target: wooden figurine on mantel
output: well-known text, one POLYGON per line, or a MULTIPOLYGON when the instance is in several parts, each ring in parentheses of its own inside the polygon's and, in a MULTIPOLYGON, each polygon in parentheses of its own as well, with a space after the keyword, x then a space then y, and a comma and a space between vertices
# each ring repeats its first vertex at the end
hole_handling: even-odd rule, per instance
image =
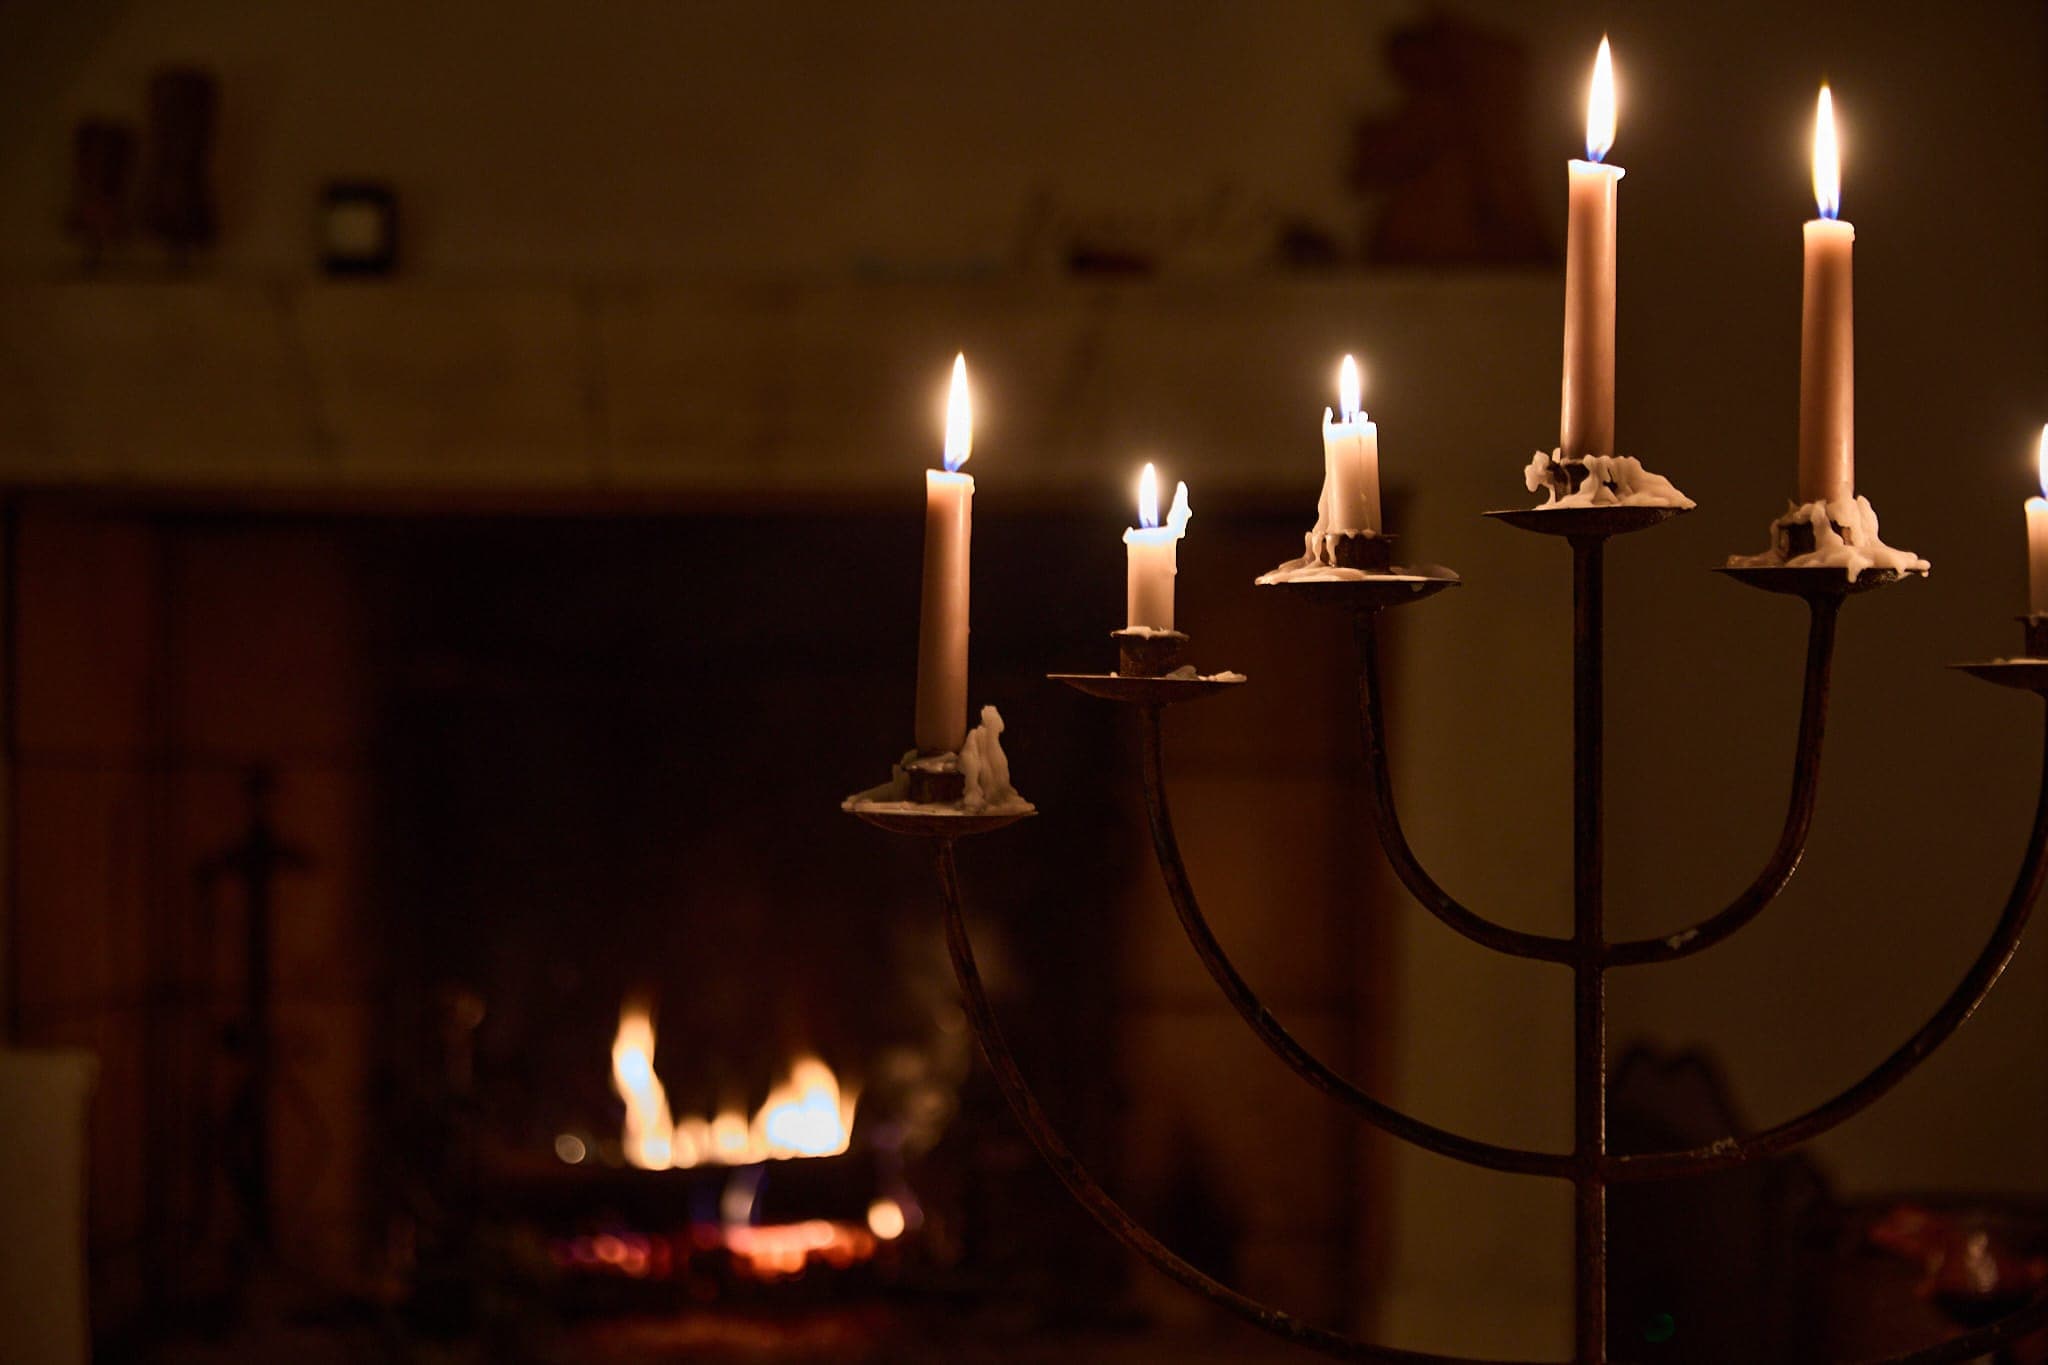
POLYGON ((1364 195, 1384 198, 1384 207, 1366 234, 1363 257, 1369 265, 1518 265, 1554 262, 1558 255, 1526 175, 1527 53, 1521 43, 1442 16, 1396 31, 1388 42, 1388 62, 1403 93, 1403 103, 1387 116, 1361 121, 1354 136, 1349 184, 1364 195))

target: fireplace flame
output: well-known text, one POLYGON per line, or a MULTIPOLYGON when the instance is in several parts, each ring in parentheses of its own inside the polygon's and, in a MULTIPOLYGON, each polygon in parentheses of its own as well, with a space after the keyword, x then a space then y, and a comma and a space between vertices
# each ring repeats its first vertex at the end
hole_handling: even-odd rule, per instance
POLYGON ((654 1033, 651 1011, 643 1002, 629 1001, 622 1007, 619 1027, 612 1046, 613 1086, 627 1107, 621 1139, 628 1161, 644 1169, 666 1169, 673 1164, 674 1129, 663 1085, 653 1069, 654 1033))
POLYGON ((644 1003, 630 1001, 623 1007, 612 1050, 614 1088, 627 1107, 621 1137, 625 1158, 635 1167, 654 1170, 750 1165, 765 1161, 836 1156, 849 1148, 858 1096, 821 1059, 808 1055, 798 1057, 751 1118, 740 1108, 729 1106, 710 1118, 672 1118, 663 1085, 654 1071, 655 1032, 651 1012, 644 1003))

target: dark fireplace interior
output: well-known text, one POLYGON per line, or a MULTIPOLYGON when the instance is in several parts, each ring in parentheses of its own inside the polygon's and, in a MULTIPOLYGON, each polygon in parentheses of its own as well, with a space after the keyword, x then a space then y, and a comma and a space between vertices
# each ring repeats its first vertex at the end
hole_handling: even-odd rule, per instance
MULTIPOLYGON (((639 1359, 635 1352, 716 1347, 748 1358, 945 1349, 947 1341, 1141 1340, 1163 1320, 1011 1126, 975 1057, 949 980, 924 851, 844 817, 840 798, 884 776, 907 734, 915 616, 874 607, 916 598, 916 526, 896 508, 792 502, 722 509, 306 510, 254 504, 126 503, 49 496, 16 513, 21 887, 18 1028, 32 1042, 87 1042, 100 1053, 90 1260, 97 1334, 115 1356, 156 1359, 310 1339, 362 1349, 463 1348, 493 1359, 639 1359), (853 1105, 847 1151, 811 1160, 712 1156, 648 1170, 627 1137, 612 1051, 628 1006, 652 1018, 653 1066, 674 1123, 732 1113, 755 1129, 796 1061, 822 1060, 853 1105)), ((1262 1156, 1261 1126, 1229 1115, 1241 1053, 1160 1060, 1160 1030, 1203 1025, 1221 1002, 1148 983, 1169 943, 1156 912, 1128 735, 1113 710, 1045 682, 1046 670, 1099 666, 1120 603, 1117 529, 1043 506, 977 526, 974 703, 999 707, 1018 785, 1060 813, 1022 826, 998 870, 967 850, 987 969, 1013 1041, 1061 1122, 1112 1178, 1142 1160, 1134 1194, 1177 1241, 1215 1270, 1276 1277, 1337 1307, 1372 1271, 1355 1219, 1372 1184, 1369 1151, 1308 1128, 1262 1156), (1271 1228, 1256 1204, 1273 1168, 1308 1160, 1323 1201, 1271 1228)), ((1293 663, 1291 645, 1334 624, 1305 614, 1227 662, 1292 676, 1263 701, 1187 729, 1190 779, 1216 788, 1275 777, 1263 717, 1305 702, 1343 715, 1342 670, 1293 663)), ((1188 610, 1222 621, 1258 562, 1298 533, 1287 516, 1214 517, 1182 587, 1188 610)), ((1297 1002, 1363 1035, 1364 979, 1335 968, 1336 993, 1297 1002)), ((1198 790, 1185 819, 1197 833, 1229 812, 1198 790)), ((1350 931, 1327 947, 1360 964, 1366 947, 1350 931)))

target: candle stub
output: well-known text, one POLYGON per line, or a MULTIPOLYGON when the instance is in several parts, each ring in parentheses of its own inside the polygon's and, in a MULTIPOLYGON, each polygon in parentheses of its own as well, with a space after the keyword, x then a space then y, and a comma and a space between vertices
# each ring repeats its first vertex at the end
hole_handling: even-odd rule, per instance
POLYGON ((1325 487, 1322 531, 1332 533, 1380 532, 1381 512, 1378 465, 1378 433, 1376 425, 1367 418, 1360 406, 1362 384, 1355 358, 1346 354, 1339 369, 1339 407, 1335 415, 1326 408, 1323 420, 1323 440, 1325 456, 1325 487))
POLYGON ((1150 462, 1144 466, 1139 489, 1140 527, 1128 528, 1123 535, 1127 548, 1127 628, 1173 631, 1175 602, 1174 581, 1177 571, 1177 544, 1184 534, 1190 514, 1186 483, 1179 483, 1166 525, 1159 525, 1156 471, 1150 462))
POLYGON ((2025 508, 2029 554, 2029 615, 2048 616, 2048 499, 2037 496, 2026 499, 2025 508))
POLYGON ((2028 613, 2035 617, 2048 616, 2048 425, 2044 425, 2037 450, 2037 471, 2044 496, 2031 497, 2024 503, 2028 541, 2029 595, 2028 613))

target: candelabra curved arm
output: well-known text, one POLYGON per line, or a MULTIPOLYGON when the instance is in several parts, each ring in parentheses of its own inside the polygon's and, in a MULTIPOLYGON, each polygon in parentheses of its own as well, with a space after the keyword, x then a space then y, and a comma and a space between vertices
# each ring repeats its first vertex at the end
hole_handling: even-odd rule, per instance
POLYGON ((1684 931, 1672 935, 1614 943, 1605 952, 1608 966, 1638 965, 1679 960, 1716 945, 1743 928, 1772 903, 1790 881, 1803 856, 1814 816, 1836 626, 1841 597, 1809 597, 1810 619, 1801 709, 1795 749, 1791 792, 1780 838, 1766 865, 1746 890, 1724 909, 1684 931))
POLYGON ((1833 1098, 1806 1113, 1758 1133, 1683 1151, 1608 1156, 1605 1173, 1610 1182, 1653 1180, 1701 1174, 1752 1162, 1801 1144, 1843 1123, 1885 1095, 1949 1038, 1977 1010, 2013 956, 2048 873, 2048 732, 2044 732, 2041 789, 2028 846, 2018 876, 1990 940, 1964 977, 1926 1024, 1867 1075, 1833 1098))
POLYGON ((1495 1145, 1450 1132, 1404 1113, 1372 1097, 1312 1054, 1273 1016, 1232 963, 1201 912, 1175 834, 1165 789, 1160 707, 1141 707, 1144 787, 1155 851, 1176 915, 1202 963, 1236 1011, 1266 1045, 1305 1081, 1353 1110, 1378 1129, 1424 1149, 1479 1167, 1508 1172, 1564 1178, 1572 1173, 1572 1157, 1495 1145))
POLYGON ((1131 1217, 1092 1177, 1050 1123, 1008 1049, 982 984, 964 919, 952 839, 934 839, 949 952, 971 1026, 1005 1099, 1036 1149, 1086 1211, 1121 1242, 1178 1283, 1248 1323, 1281 1338, 1335 1358, 1389 1365, 1525 1365, 1529 1362, 1440 1355, 1377 1345, 1304 1322, 1227 1286, 1181 1258, 1131 1217))
POLYGON ((1378 674, 1377 612, 1366 612, 1356 617, 1362 726, 1364 737, 1369 811, 1380 842, 1398 878, 1425 909, 1465 938, 1502 954, 1555 963, 1571 962, 1575 946, 1570 938, 1532 934, 1495 924, 1465 907, 1443 890, 1421 865, 1406 840, 1395 805, 1385 737, 1382 697, 1378 674))

